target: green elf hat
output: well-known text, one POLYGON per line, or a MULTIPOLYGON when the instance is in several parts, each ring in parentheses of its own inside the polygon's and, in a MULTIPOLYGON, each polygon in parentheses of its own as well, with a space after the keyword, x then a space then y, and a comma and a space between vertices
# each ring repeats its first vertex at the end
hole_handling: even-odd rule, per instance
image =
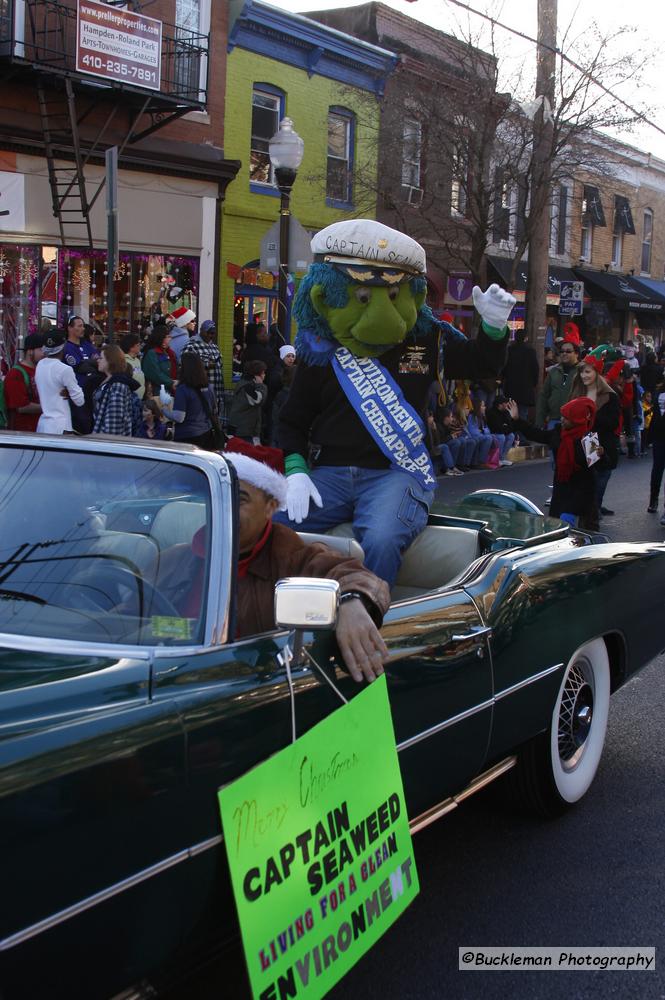
POLYGON ((424 276, 426 269, 426 256, 423 247, 409 236, 373 220, 358 219, 337 222, 319 231, 310 242, 315 261, 330 264, 353 281, 361 284, 389 286, 405 282, 416 276, 424 276))

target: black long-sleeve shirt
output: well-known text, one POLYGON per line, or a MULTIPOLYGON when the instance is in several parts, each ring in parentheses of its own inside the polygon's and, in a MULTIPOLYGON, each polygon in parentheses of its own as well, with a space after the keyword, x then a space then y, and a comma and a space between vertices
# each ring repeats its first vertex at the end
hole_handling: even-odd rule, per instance
MULTIPOLYGON (((286 455, 298 453, 307 459, 310 443, 314 450, 316 465, 343 466, 377 469, 388 468, 390 464, 349 402, 331 364, 322 366, 308 365, 300 361, 288 399, 280 412, 279 439, 286 455)), ((439 361, 438 339, 435 331, 430 337, 416 342, 408 339, 377 358, 401 388, 406 401, 420 414, 425 410, 429 386, 437 377, 439 361)), ((507 339, 493 340, 480 330, 475 340, 460 339, 443 333, 445 378, 475 380, 495 378, 505 363, 507 339)))

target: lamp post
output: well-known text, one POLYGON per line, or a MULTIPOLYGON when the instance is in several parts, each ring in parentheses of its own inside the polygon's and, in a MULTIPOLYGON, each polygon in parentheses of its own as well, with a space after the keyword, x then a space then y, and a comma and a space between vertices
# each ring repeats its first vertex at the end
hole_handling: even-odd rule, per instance
POLYGON ((269 142, 269 153, 271 164, 274 169, 276 182, 281 195, 280 208, 279 259, 278 302, 278 326, 285 343, 289 341, 287 296, 288 265, 289 257, 290 195, 304 152, 304 142, 294 129, 292 120, 286 116, 280 123, 279 129, 269 142))

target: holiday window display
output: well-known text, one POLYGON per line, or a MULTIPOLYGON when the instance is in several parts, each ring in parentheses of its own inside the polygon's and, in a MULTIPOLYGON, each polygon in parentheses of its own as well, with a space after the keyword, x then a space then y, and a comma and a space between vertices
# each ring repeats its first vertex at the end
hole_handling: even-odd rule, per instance
POLYGON ((20 356, 22 343, 27 334, 39 332, 39 300, 40 248, 35 246, 3 243, 0 247, 0 364, 10 368, 20 356))

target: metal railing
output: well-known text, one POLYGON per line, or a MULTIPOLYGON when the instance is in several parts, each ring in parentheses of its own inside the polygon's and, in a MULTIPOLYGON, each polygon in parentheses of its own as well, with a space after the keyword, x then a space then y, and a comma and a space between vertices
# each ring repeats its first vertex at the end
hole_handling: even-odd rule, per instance
MULTIPOLYGON (((77 75, 76 60, 77 0, 27 0, 19 6, 14 0, 0 0, 0 57, 9 57, 15 61, 77 75), (25 12, 24 18, 18 13, 22 8, 25 12)), ((161 79, 159 93, 178 102, 198 107, 206 105, 207 91, 209 36, 162 22, 161 79)), ((113 86, 130 87, 125 81, 114 81, 113 86)), ((141 90, 140 84, 131 83, 131 90, 141 90)), ((87 74, 79 73, 83 79, 87 74)))

